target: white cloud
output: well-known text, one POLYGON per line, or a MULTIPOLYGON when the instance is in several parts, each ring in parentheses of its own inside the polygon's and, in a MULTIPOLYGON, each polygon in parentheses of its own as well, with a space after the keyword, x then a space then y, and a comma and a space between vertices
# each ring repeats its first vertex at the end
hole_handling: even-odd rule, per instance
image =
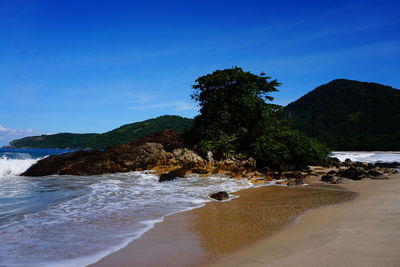
POLYGON ((15 139, 23 138, 23 137, 35 135, 40 134, 31 129, 15 129, 7 128, 1 125, 0 126, 0 145, 6 145, 11 141, 15 139))

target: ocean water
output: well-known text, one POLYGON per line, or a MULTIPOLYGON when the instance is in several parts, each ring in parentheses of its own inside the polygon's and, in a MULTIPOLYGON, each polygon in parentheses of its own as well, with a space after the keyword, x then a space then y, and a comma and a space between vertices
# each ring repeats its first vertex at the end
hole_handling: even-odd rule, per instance
MULTIPOLYGON (((158 183, 158 177, 150 172, 136 172, 91 176, 69 176, 23 177, 19 175, 38 160, 48 155, 69 152, 65 150, 20 150, 0 149, 0 266, 85 266, 96 261, 125 246, 153 227, 155 223, 163 221, 164 217, 175 213, 200 207, 211 200, 207 195, 220 191, 234 192, 252 186, 248 180, 216 176, 208 178, 201 178, 197 176, 162 183, 158 183)), ((384 161, 388 162, 400 161, 400 153, 335 152, 334 155, 342 160, 346 158, 371 162, 384 161)))
POLYGON ((125 246, 131 241, 138 238, 166 216, 179 212, 203 206, 206 202, 211 201, 209 194, 220 191, 234 192, 252 186, 248 180, 219 177, 201 178, 197 176, 162 183, 158 183, 158 177, 148 172, 135 172, 93 176, 69 176, 23 177, 18 175, 38 160, 50 154, 59 154, 67 151, 61 150, 7 150, 1 149, 0 157, 0 266, 85 266, 125 246))

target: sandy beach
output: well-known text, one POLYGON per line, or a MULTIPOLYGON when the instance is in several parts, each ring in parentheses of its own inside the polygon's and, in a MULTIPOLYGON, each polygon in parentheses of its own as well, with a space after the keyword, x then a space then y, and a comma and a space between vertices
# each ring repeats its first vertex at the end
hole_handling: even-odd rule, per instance
MULTIPOLYGON (((400 237, 398 204, 400 200, 400 174, 390 176, 390 180, 372 180, 352 181, 340 186, 329 186, 330 190, 307 187, 262 187, 239 191, 240 198, 221 203, 213 202, 201 208, 166 217, 164 221, 124 248, 102 259, 92 266, 250 266, 399 266, 400 237)), ((308 178, 308 182, 316 182, 318 177, 308 178)))
POLYGON ((236 266, 375 266, 400 266, 400 215, 399 211, 400 195, 400 174, 390 176, 390 180, 375 180, 351 181, 345 185, 346 189, 359 193, 358 197, 352 201, 337 205, 327 206, 307 213, 300 219, 298 223, 273 236, 217 262, 211 266, 226 266, 232 264, 236 266))

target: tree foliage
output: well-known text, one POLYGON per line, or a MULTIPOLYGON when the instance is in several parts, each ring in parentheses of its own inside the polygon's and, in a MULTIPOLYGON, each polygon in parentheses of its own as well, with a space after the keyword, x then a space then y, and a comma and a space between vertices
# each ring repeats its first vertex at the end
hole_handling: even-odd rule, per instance
POLYGON ((268 111, 269 107, 266 105, 265 100, 272 100, 270 93, 276 91, 279 84, 276 80, 269 81, 270 77, 263 75, 258 76, 244 71, 238 67, 229 69, 218 70, 210 74, 198 78, 193 86, 194 91, 191 96, 200 105, 200 116, 195 118, 195 126, 199 140, 199 145, 204 149, 213 151, 218 154, 227 153, 245 153, 251 140, 256 132, 257 124, 268 111))
POLYGON ((196 117, 193 127, 189 135, 201 151, 211 151, 218 157, 222 157, 228 153, 255 157, 259 164, 279 169, 291 169, 325 160, 328 154, 328 150, 316 141, 309 139, 290 129, 288 123, 280 118, 282 108, 276 105, 265 103, 272 100, 270 93, 275 92, 280 83, 263 74, 257 75, 245 71, 238 67, 220 70, 198 78, 193 86, 194 91, 191 97, 200 105, 200 115, 196 117))

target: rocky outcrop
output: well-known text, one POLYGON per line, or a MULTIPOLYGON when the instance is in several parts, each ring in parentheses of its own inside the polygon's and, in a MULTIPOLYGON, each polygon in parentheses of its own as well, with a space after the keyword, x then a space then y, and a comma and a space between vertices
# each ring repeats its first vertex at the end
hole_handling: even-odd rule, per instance
MULTIPOLYGON (((238 159, 231 157, 218 161, 213 159, 212 153, 208 152, 205 160, 195 152, 185 148, 177 147, 182 145, 179 135, 172 131, 164 131, 140 138, 125 144, 115 145, 103 151, 92 150, 84 151, 78 151, 60 155, 48 157, 39 161, 21 175, 27 176, 66 175, 97 175, 109 173, 137 171, 153 169, 160 176, 159 181, 163 182, 183 178, 188 174, 198 174, 203 176, 210 174, 228 175, 234 178, 246 178, 256 184, 263 184, 274 179, 285 181, 277 183, 290 186, 303 185, 307 175, 322 175, 321 181, 333 184, 343 183, 346 179, 359 180, 364 178, 379 179, 388 179, 388 175, 395 173, 391 167, 398 163, 388 164, 373 164, 362 162, 354 162, 348 159, 342 163, 337 159, 332 159, 332 166, 337 166, 337 171, 333 170, 328 171, 320 166, 310 166, 300 171, 282 172, 277 172, 271 169, 265 168, 260 172, 256 165, 256 160, 252 158, 244 159, 238 159), (147 142, 151 140, 156 140, 161 143, 147 142)), ((216 199, 225 199, 226 195, 221 192, 214 194, 216 199)))
POLYGON ((53 155, 39 161, 22 174, 22 175, 27 176, 42 176, 55 174, 59 174, 61 170, 69 166, 73 162, 77 162, 85 160, 88 157, 96 157, 99 152, 94 150, 88 151, 78 151, 64 154, 60 155, 53 155))
POLYGON ((184 177, 186 173, 191 173, 205 175, 210 173, 230 175, 231 177, 256 178, 264 176, 256 171, 256 161, 252 158, 244 160, 239 160, 231 158, 220 161, 215 161, 208 157, 210 161, 205 160, 193 151, 185 148, 173 148, 180 144, 173 132, 164 131, 166 132, 154 134, 156 139, 168 146, 170 151, 165 151, 163 145, 159 143, 142 143, 149 138, 147 137, 140 138, 126 144, 114 145, 103 151, 92 150, 88 151, 78 151, 56 156, 51 156, 41 160, 27 170, 21 175, 28 176, 42 176, 58 174, 63 175, 97 175, 110 173, 136 171, 152 169, 155 169, 156 173, 161 175, 160 181, 167 181, 175 179, 179 177, 184 177))
POLYGON ((193 151, 189 150, 185 148, 181 148, 177 149, 174 149, 171 153, 168 158, 168 164, 175 166, 184 166, 187 168, 192 168, 201 167, 205 166, 205 162, 203 158, 193 151))
POLYGON ((213 174, 228 174, 234 177, 240 177, 238 176, 248 177, 257 176, 258 173, 256 169, 256 163, 255 159, 251 158, 251 157, 247 159, 243 160, 232 158, 234 157, 230 157, 220 161, 214 161, 210 163, 213 167, 213 174))
POLYGON ((225 191, 221 191, 217 193, 215 193, 210 195, 210 197, 219 201, 225 200, 229 199, 229 196, 227 192, 225 191))
MULTIPOLYGON (((341 165, 340 169, 337 173, 333 171, 327 175, 336 175, 342 178, 346 178, 354 180, 360 180, 364 178, 379 179, 388 179, 388 175, 392 174, 396 171, 392 167, 397 165, 399 163, 393 162, 395 163, 378 163, 372 164, 374 163, 360 162, 354 162, 347 158, 341 165)), ((329 182, 332 178, 323 176, 321 179, 321 181, 329 182)))
POLYGON ((123 172, 138 170, 150 169, 166 160, 167 155, 161 144, 151 143, 147 143, 143 145, 135 146, 127 144, 114 146, 114 148, 103 151, 78 151, 60 155, 50 156, 39 161, 22 174, 24 176, 43 176, 56 174, 65 175, 96 175, 108 173, 123 172))

